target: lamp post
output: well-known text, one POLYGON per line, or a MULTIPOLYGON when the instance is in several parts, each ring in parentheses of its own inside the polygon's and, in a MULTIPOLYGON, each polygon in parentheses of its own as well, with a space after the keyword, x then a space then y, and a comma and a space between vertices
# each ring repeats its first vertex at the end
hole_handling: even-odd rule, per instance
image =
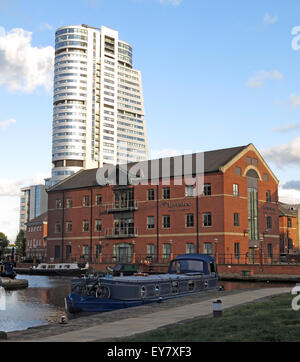
POLYGON ((3 240, 1 237, 0 240, 0 260, 1 262, 3 251, 3 245, 2 242, 3 244, 3 240))
POLYGON ((218 254, 217 250, 218 240, 217 238, 214 239, 215 249, 215 254, 216 264, 218 264, 218 254))

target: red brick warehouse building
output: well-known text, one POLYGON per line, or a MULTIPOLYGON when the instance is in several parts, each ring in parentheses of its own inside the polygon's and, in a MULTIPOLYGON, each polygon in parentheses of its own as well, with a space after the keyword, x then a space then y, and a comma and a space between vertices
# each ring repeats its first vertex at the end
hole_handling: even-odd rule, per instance
POLYGON ((182 170, 185 170, 185 156, 128 164, 126 177, 138 184, 127 182, 121 186, 119 181, 124 172, 117 167, 114 171, 117 175, 117 183, 108 182, 102 187, 97 182, 97 169, 83 170, 59 183, 48 190, 48 261, 55 262, 89 260, 91 264, 122 262, 137 262, 150 256, 155 260, 166 261, 178 254, 192 252, 208 253, 216 255, 219 263, 231 261, 237 263, 259 262, 258 257, 270 262, 279 257, 278 192, 278 181, 253 144, 245 146, 204 152, 204 169, 202 173, 195 175, 197 154, 189 155, 193 168, 188 172, 175 172, 175 164, 182 162, 182 170), (163 165, 170 163, 170 181, 168 186, 167 177, 162 173, 163 165), (153 171, 153 162, 160 166, 156 177, 153 171), (189 184, 197 178, 197 186, 189 184))
POLYGON ((46 260, 47 244, 47 229, 48 225, 47 218, 47 212, 42 214, 36 218, 30 221, 26 224, 27 228, 26 229, 26 248, 25 250, 26 254, 26 258, 30 259, 34 259, 42 261, 46 260))

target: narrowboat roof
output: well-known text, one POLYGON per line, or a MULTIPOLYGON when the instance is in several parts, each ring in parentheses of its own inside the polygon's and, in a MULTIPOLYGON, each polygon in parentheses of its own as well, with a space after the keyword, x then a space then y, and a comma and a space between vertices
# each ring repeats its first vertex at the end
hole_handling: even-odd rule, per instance
POLYGON ((215 260, 215 258, 210 255, 206 254, 198 254, 194 253, 196 254, 182 254, 177 256, 174 260, 199 260, 204 261, 208 263, 216 261, 215 260))

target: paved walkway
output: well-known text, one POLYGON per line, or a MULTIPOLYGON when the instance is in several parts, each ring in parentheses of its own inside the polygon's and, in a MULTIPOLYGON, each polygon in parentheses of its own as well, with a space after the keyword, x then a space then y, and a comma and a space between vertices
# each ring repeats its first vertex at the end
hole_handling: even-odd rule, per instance
MULTIPOLYGON (((216 298, 207 300, 187 305, 156 312, 137 317, 129 318, 113 322, 108 322, 101 325, 69 332, 49 337, 42 338, 38 340, 32 340, 29 342, 93 342, 98 341, 113 340, 138 334, 154 330, 160 327, 176 323, 193 318, 206 316, 212 314, 212 303, 216 298)), ((223 310, 258 300, 264 298, 285 293, 291 293, 291 288, 264 288, 256 290, 249 290, 233 295, 225 295, 221 297, 223 310)))

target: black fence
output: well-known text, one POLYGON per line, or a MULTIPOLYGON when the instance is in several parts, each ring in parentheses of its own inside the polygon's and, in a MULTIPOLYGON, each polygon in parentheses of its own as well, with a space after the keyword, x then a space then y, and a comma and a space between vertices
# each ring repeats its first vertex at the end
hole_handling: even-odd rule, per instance
MULTIPOLYGON (((51 260, 51 262, 58 263, 64 262, 65 263, 85 263, 89 262, 91 264, 115 264, 119 263, 126 264, 138 264, 145 265, 164 264, 168 265, 171 260, 175 258, 178 254, 172 254, 160 255, 157 259, 157 255, 137 254, 133 253, 131 254, 123 255, 93 254, 92 256, 86 255, 78 257, 70 256, 65 256, 63 261, 61 257, 51 260)), ((286 264, 300 264, 300 255, 287 254, 267 255, 258 252, 252 255, 249 253, 236 255, 234 254, 216 254, 212 255, 216 260, 217 264, 222 265, 246 265, 250 264, 263 265, 286 264)))

